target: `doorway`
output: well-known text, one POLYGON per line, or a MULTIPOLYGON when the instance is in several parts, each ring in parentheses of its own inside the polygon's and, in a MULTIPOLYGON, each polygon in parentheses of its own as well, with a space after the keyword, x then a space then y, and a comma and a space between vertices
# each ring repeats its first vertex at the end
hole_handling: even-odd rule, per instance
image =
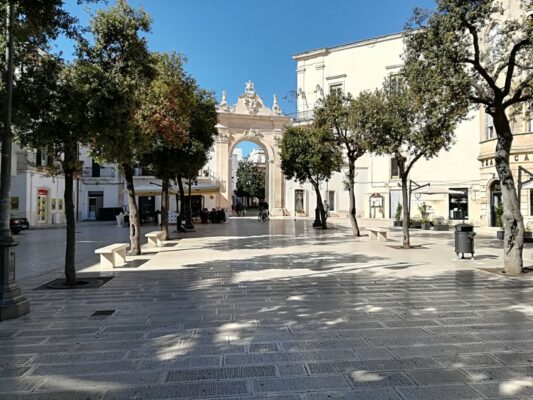
POLYGON ((139 196, 139 211, 142 224, 149 221, 155 221, 155 196, 139 196))
POLYGON ((46 224, 48 221, 48 189, 38 189, 37 198, 37 223, 42 224, 46 224))
POLYGON ((499 180, 495 180, 490 187, 490 227, 497 227, 497 210, 502 201, 501 186, 499 180))
POLYGON ((88 191, 88 220, 94 220, 98 219, 100 210, 103 206, 103 191, 88 191))

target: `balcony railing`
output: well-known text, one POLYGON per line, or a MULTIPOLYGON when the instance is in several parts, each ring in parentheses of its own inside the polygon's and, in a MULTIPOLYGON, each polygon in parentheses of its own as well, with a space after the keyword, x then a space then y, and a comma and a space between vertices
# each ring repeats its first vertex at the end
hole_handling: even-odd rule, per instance
POLYGON ((289 115, 295 123, 302 123, 312 121, 314 118, 314 110, 308 110, 304 111, 300 111, 289 115))
POLYGON ((84 167, 83 170, 82 175, 85 179, 90 177, 95 178, 110 178, 115 177, 116 172, 114 168, 112 167, 101 167, 97 168, 89 167, 84 167))

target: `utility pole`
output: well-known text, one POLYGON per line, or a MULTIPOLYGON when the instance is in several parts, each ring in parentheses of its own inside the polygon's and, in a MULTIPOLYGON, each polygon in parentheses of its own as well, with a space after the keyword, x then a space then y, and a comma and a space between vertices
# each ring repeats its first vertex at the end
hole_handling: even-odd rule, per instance
POLYGON ((18 243, 14 241, 10 233, 10 195, 11 173, 12 131, 11 123, 12 115, 12 103, 14 70, 13 63, 13 39, 14 8, 13 0, 9 0, 7 5, 6 26, 6 47, 5 51, 6 57, 6 64, 4 74, 4 80, 6 87, 4 129, 2 133, 0 184, 0 321, 17 318, 29 312, 29 302, 22 294, 15 280, 15 248, 18 243))

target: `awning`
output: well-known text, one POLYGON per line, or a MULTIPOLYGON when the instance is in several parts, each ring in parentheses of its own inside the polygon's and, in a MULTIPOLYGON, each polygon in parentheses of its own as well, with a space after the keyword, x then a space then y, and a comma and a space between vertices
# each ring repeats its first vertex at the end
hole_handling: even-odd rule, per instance
MULTIPOLYGON (((160 196, 162 189, 161 185, 153 183, 143 183, 143 184, 135 186, 135 191, 136 195, 141 196, 160 196)), ((200 183, 196 184, 191 184, 191 194, 218 194, 220 191, 220 185, 217 183, 200 183)), ((175 194, 179 193, 179 188, 175 185, 171 185, 169 188, 169 194, 175 194)), ((188 184, 184 182, 184 190, 186 196, 189 192, 188 184)))

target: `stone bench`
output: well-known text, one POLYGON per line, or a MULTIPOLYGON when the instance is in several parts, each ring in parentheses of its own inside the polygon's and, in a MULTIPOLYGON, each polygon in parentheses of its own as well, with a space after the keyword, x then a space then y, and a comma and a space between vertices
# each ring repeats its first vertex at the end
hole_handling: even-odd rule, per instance
POLYGON ((122 243, 116 243, 111 245, 97 249, 95 250, 95 254, 100 254, 100 267, 109 267, 113 268, 117 266, 123 266, 126 262, 126 250, 130 244, 122 243))
POLYGON ((377 240, 378 242, 383 241, 387 242, 387 235, 388 231, 387 229, 379 228, 367 228, 368 233, 369 231, 369 236, 370 240, 377 240))
POLYGON ((145 236, 148 240, 148 247, 160 247, 162 246, 162 242, 165 238, 165 233, 162 231, 153 231, 153 232, 146 233, 145 236))

